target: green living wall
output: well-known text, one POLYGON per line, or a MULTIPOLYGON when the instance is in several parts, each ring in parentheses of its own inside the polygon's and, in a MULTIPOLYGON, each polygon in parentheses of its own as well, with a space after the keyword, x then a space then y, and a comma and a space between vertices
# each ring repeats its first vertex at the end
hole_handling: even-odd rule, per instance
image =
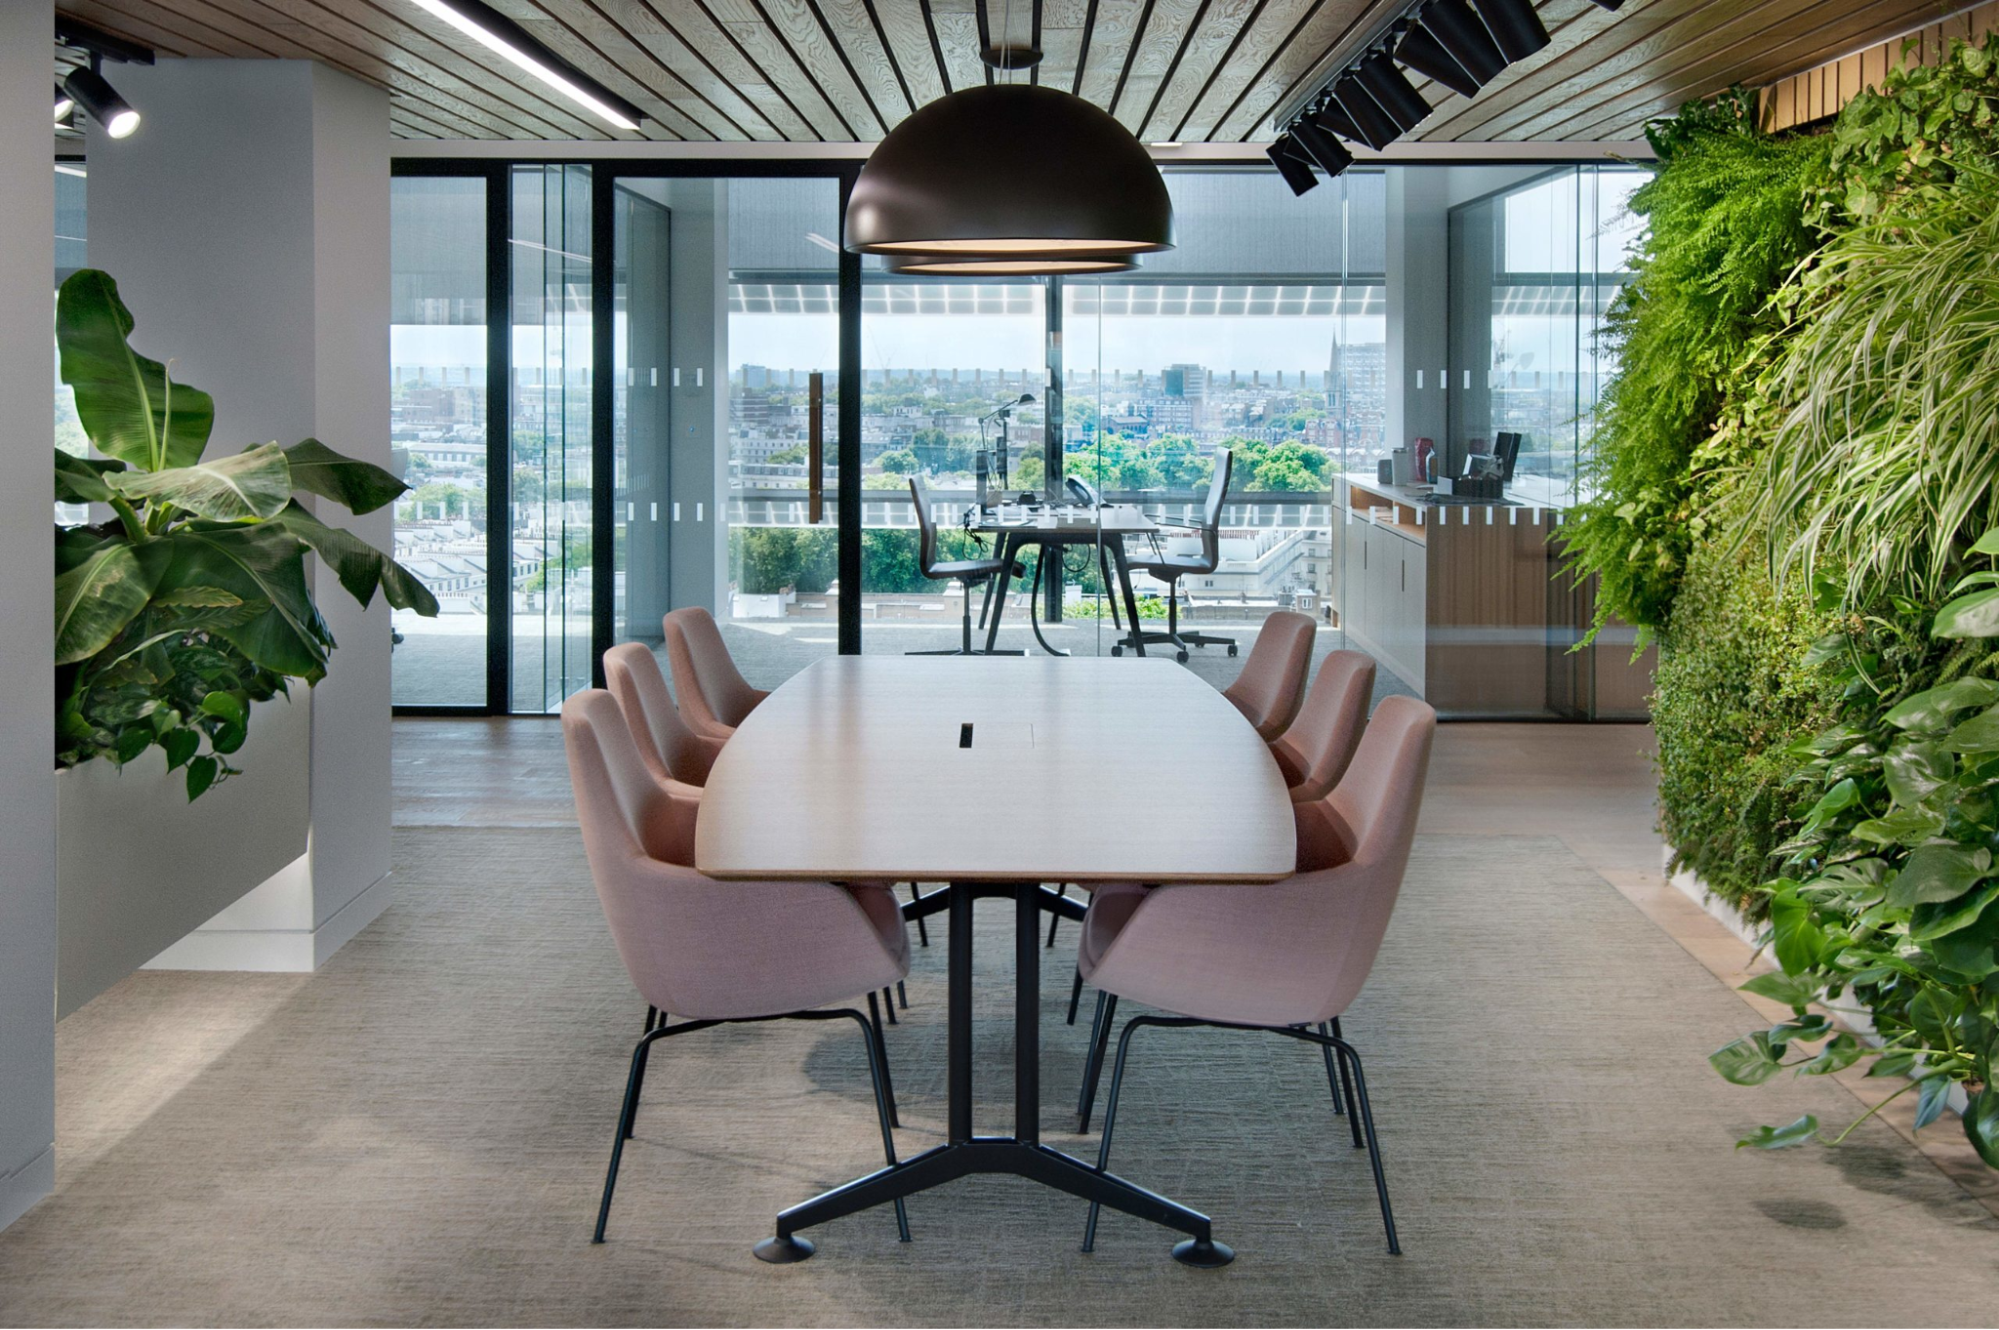
MULTIPOLYGON (((1572 570, 1599 578, 1604 609, 1661 643, 1654 704, 1663 828, 1680 862, 1767 928, 1778 969, 1750 987, 1792 1007, 1793 1017, 1717 1050, 1714 1068, 1733 1082, 1755 1085, 1781 1072, 1824 1075, 1872 1056, 1870 1074, 1902 1078, 1925 1127, 1962 1093, 1962 1130, 1989 1165, 1999 1165, 1999 894, 1999 392, 1999 42, 1957 43, 1935 67, 1906 67, 1846 107, 1826 132, 1774 138, 1758 132, 1746 95, 1692 108, 1653 129, 1660 167, 1634 201, 1650 228, 1610 330, 1622 360, 1595 443, 1594 490, 1569 546, 1572 570), (1828 1023, 1823 1005, 1856 1001, 1870 1013, 1876 1044, 1828 1023)), ((1776 1148, 1820 1137, 1814 1119, 1761 1129, 1740 1144, 1776 1148)))

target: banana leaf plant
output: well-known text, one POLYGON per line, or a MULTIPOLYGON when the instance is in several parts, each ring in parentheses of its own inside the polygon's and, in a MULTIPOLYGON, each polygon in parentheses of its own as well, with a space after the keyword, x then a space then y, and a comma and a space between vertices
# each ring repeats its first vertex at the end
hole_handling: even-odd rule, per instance
POLYGON ((409 570, 346 530, 319 521, 295 496, 308 493, 362 515, 394 501, 407 487, 388 472, 308 439, 284 449, 272 441, 221 457, 207 455, 215 407, 209 394, 170 379, 168 366, 140 355, 128 343, 135 322, 107 273, 84 268, 65 280, 57 297, 56 328, 61 378, 74 390, 77 416, 100 458, 54 453, 55 498, 60 503, 106 505, 113 517, 103 523, 55 527, 56 767, 64 768, 102 757, 123 765, 156 744, 165 751, 168 770, 182 769, 190 802, 236 771, 227 758, 245 742, 252 704, 288 693, 292 679, 312 685, 324 676, 335 642, 312 597, 304 569, 308 551, 327 562, 347 592, 365 608, 379 589, 390 604, 433 617, 438 603, 409 570))

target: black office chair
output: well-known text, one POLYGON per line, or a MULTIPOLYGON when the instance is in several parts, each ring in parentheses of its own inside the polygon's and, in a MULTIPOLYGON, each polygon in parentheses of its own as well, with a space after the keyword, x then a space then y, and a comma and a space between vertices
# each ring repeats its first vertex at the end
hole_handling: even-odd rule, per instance
POLYGON ((1219 449, 1201 523, 1197 526, 1161 520, 1161 524, 1200 531, 1201 549, 1195 554, 1165 554, 1155 536, 1153 557, 1134 557, 1127 561, 1134 572, 1142 571, 1168 584, 1169 602, 1167 631, 1142 631, 1136 622, 1126 642, 1113 646, 1113 655, 1121 655, 1124 645, 1137 642, 1173 645, 1182 664, 1188 660, 1188 647, 1227 646, 1230 657, 1238 654, 1235 639, 1192 631, 1181 633, 1177 625, 1177 588, 1182 577, 1214 573, 1219 563, 1219 523, 1232 469, 1232 452, 1219 449))
POLYGON ((971 596, 973 587, 1010 572, 1008 561, 996 556, 959 560, 940 560, 937 556, 936 526, 928 489, 920 477, 910 476, 909 484, 920 531, 919 567, 924 576, 936 580, 958 580, 964 587, 962 648, 906 652, 912 655, 1024 655, 1021 650, 974 651, 972 644, 971 596))

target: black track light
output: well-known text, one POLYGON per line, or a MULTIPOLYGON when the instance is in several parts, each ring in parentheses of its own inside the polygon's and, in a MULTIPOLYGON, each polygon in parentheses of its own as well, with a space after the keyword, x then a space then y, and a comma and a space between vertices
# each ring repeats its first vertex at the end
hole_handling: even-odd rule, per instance
POLYGON ((1380 52, 1370 52, 1357 62, 1354 69, 1355 75, 1381 108, 1406 131, 1413 129, 1429 116, 1432 108, 1388 56, 1380 52))
POLYGON ((1474 97, 1482 86, 1481 82, 1473 77, 1425 27, 1414 26, 1404 36, 1397 49, 1397 58, 1411 69, 1467 98, 1474 97))
POLYGON ((1420 13, 1421 24, 1468 74, 1481 85, 1489 82, 1505 69, 1508 60, 1466 0, 1431 0, 1420 13))
POLYGON ((1531 0, 1472 0, 1496 44, 1508 60, 1517 62, 1534 54, 1548 45, 1551 38, 1535 11, 1531 0))
POLYGON ((1311 167, 1298 152, 1289 136, 1283 136, 1266 148, 1267 155, 1295 196, 1303 194, 1316 187, 1318 181, 1311 167))
POLYGON ((1402 134, 1401 127, 1377 104, 1355 74, 1347 73, 1340 76, 1333 85, 1334 96, 1359 130, 1362 141, 1377 151, 1383 150, 1402 134))
POLYGON ((1306 119, 1292 125, 1292 137, 1297 145, 1326 172, 1328 179, 1336 177, 1354 163, 1354 157, 1336 137, 1306 119))
POLYGON ((68 74, 62 84, 63 91, 103 126, 111 138, 120 139, 130 136, 139 126, 141 116, 112 87, 94 67, 79 67, 68 74))
POLYGON ((1337 135, 1351 142, 1367 142, 1359 128, 1338 102, 1328 97, 1317 110, 1309 112, 1303 118, 1310 121, 1325 132, 1337 135))
POLYGON ((54 88, 54 97, 53 118, 55 122, 64 122, 75 108, 75 100, 58 83, 54 88))
POLYGON ((1611 12, 1619 11, 1625 0, 1592 0, 1598 7, 1611 12))

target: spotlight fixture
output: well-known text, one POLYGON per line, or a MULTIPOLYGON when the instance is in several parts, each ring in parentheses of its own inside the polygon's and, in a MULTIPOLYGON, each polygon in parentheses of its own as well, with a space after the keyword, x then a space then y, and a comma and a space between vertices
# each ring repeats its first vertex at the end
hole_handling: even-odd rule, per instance
POLYGON ((1333 85, 1333 95, 1360 131, 1362 141, 1377 151, 1383 150, 1401 135, 1402 127, 1379 106, 1354 73, 1341 74, 1333 85))
POLYGON ((54 89, 54 111, 53 118, 55 122, 61 122, 67 119, 76 106, 75 100, 65 91, 61 85, 57 84, 54 89))
POLYGON ((1432 108, 1387 55, 1377 51, 1362 57, 1355 67, 1355 75, 1361 84, 1386 113, 1405 131, 1413 129, 1429 116, 1432 108))
POLYGON ((479 0, 411 0, 417 6, 454 27, 616 128, 637 131, 644 112, 575 68, 510 19, 479 0))
POLYGON ((1546 47, 1552 39, 1535 11, 1531 0, 1472 0, 1492 37, 1509 61, 1520 61, 1546 47))
POLYGON ((1397 60, 1411 69, 1467 98, 1474 97, 1482 86, 1443 46, 1428 30, 1420 26, 1412 26, 1404 36, 1396 51, 1397 60))
POLYGON ((1317 186, 1318 180, 1310 165, 1297 150, 1291 136, 1282 136, 1265 149, 1266 154, 1295 196, 1300 196, 1317 186))
POLYGON ((1328 179, 1336 177, 1354 163, 1353 155, 1333 135, 1309 121, 1300 121, 1292 128, 1292 138, 1308 157, 1325 171, 1328 179))
POLYGON ((91 66, 74 68, 64 80, 62 89, 93 118, 99 122, 113 140, 128 138, 139 126, 142 117, 115 90, 97 69, 98 57, 93 54, 91 66))
POLYGON ((1610 12, 1615 12, 1619 10, 1625 0, 1592 0, 1598 7, 1610 12))
POLYGON ((1328 133, 1335 134, 1349 141, 1363 143, 1367 141, 1358 127, 1337 101, 1328 97, 1319 108, 1301 117, 1301 121, 1309 121, 1328 133))
POLYGON ((1489 82, 1505 69, 1508 59, 1466 0, 1432 0, 1420 11, 1420 23, 1467 73, 1481 85, 1489 82))

